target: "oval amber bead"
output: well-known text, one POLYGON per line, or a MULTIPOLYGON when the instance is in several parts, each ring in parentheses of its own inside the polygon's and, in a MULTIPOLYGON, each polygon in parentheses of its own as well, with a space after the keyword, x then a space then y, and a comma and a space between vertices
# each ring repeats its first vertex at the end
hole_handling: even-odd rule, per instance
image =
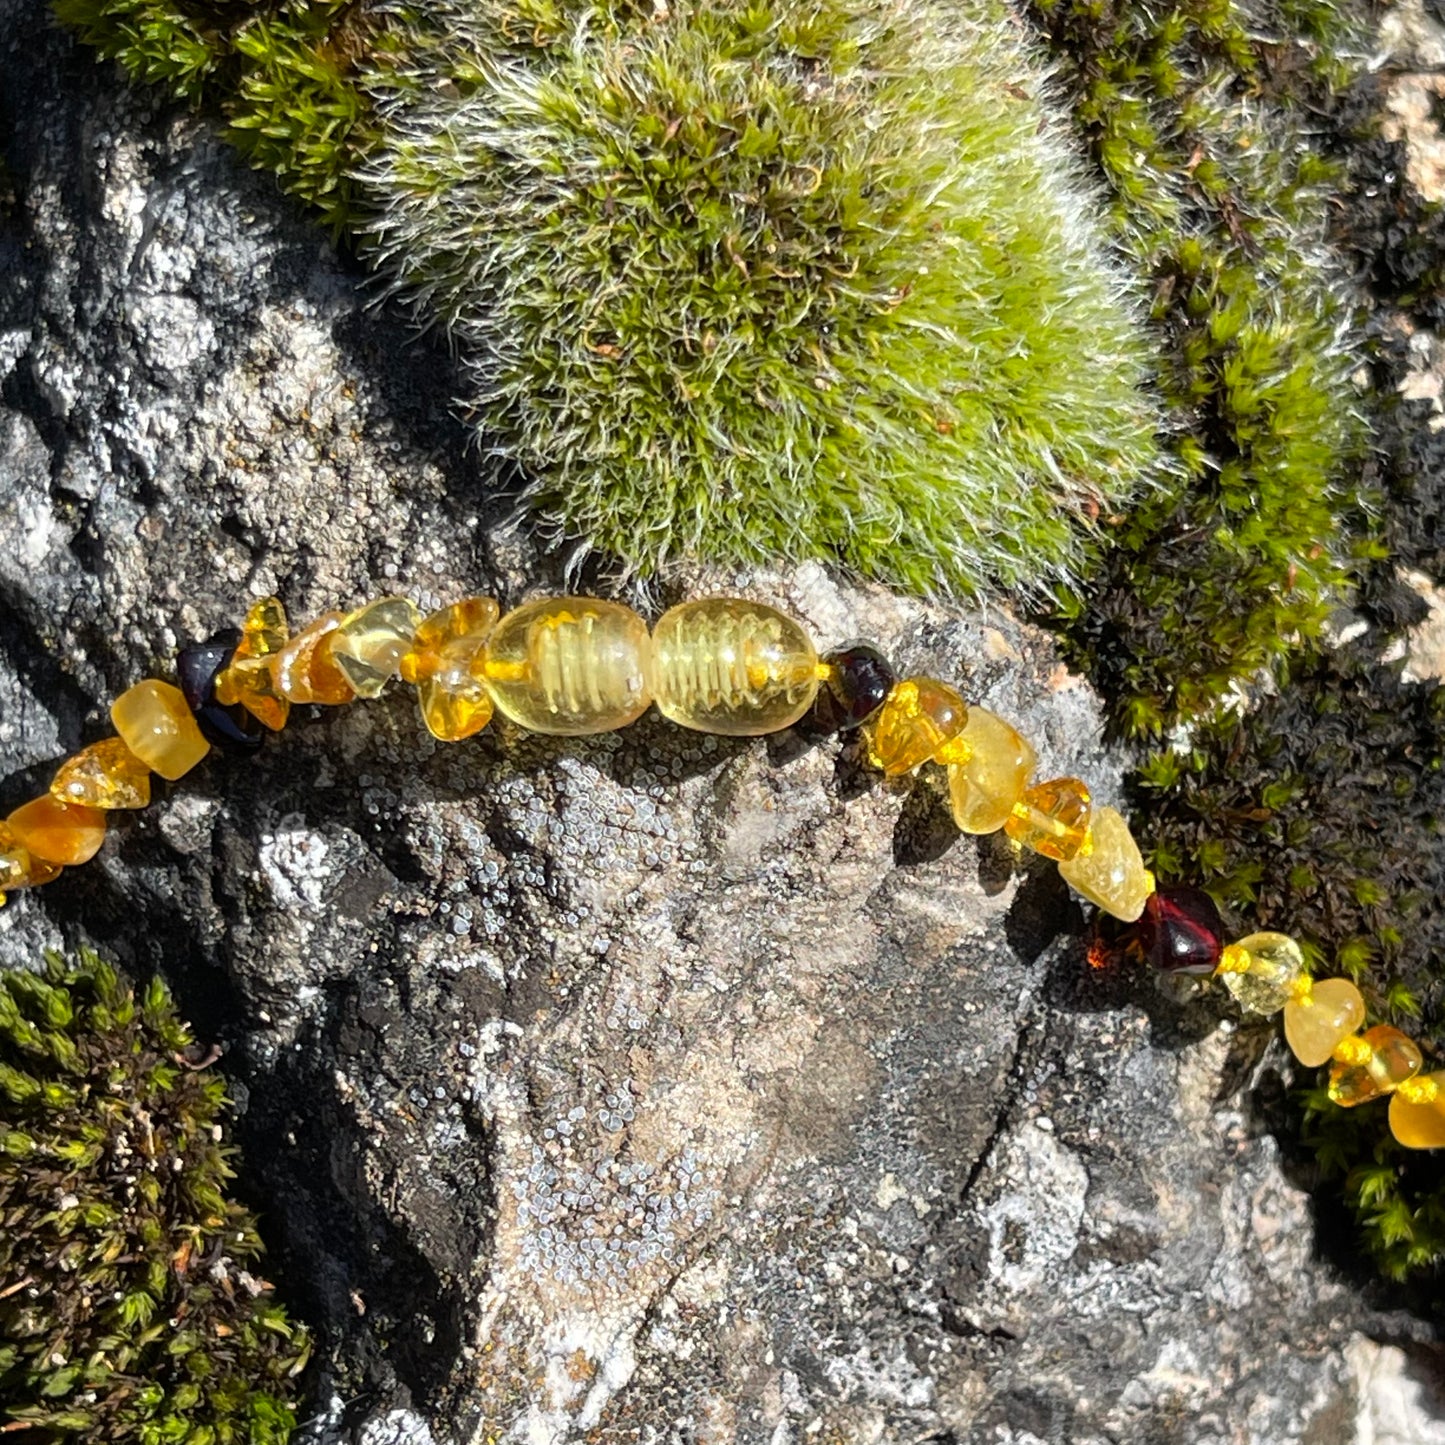
POLYGON ((632 722, 646 710, 653 697, 653 652, 645 622, 631 609, 611 601, 582 597, 566 597, 529 603, 505 615, 492 630, 478 663, 478 671, 498 710, 523 727, 545 734, 575 736, 614 730, 632 722))
POLYGON ((1154 877, 1144 865, 1140 851, 1123 817, 1112 807, 1102 807, 1094 812, 1090 825, 1090 842, 1072 859, 1059 864, 1060 874, 1073 889, 1107 913, 1126 922, 1133 922, 1142 914, 1146 901, 1154 890, 1154 877))
POLYGON ((1389 1025, 1379 1024, 1360 1035, 1345 1039, 1337 1046, 1329 1078, 1328 1093, 1331 1100, 1342 1107, 1353 1107, 1392 1091, 1414 1076, 1422 1066, 1423 1058, 1419 1047, 1399 1030, 1389 1025))
POLYGON ((69 759, 60 767, 50 785, 50 793, 63 802, 107 810, 145 808, 150 800, 150 770, 119 737, 111 737, 90 745, 69 759))
POLYGON ((867 740, 869 761, 888 776, 907 774, 931 759, 964 730, 970 710, 959 692, 945 683, 925 677, 911 677, 896 685, 868 728, 867 740))
POLYGON ((398 675, 402 658, 411 650, 415 634, 422 621, 421 615, 410 599, 389 595, 349 613, 339 624, 330 643, 330 658, 358 697, 369 698, 378 696, 386 684, 398 675))
POLYGON ((782 730, 799 721, 811 706, 819 686, 818 658, 812 642, 798 623, 770 606, 744 599, 711 598, 682 604, 667 611, 653 630, 657 707, 667 719, 693 730, 732 736, 755 736, 782 730))
POLYGON ((1240 1006, 1247 1011, 1267 1016, 1277 1013, 1298 993, 1305 971, 1302 951, 1294 939, 1279 932, 1263 931, 1248 936, 1224 949, 1216 971, 1240 1006))
POLYGON ((92 858, 102 845, 106 833, 107 814, 101 809, 63 802, 47 793, 17 808, 6 818, 6 825, 16 841, 33 857, 61 867, 81 864, 92 858))
POLYGON ((1283 1022, 1286 1041, 1299 1062, 1307 1067, 1319 1067, 1329 1061, 1340 1042, 1356 1032, 1364 1022, 1366 1011, 1364 1001, 1357 987, 1349 979, 1332 978, 1311 982, 1288 1000, 1283 1008, 1283 1022))
POLYGON ((1414 1077, 1401 1084, 1392 1095, 1389 1108, 1390 1128, 1396 1140, 1407 1148, 1426 1149, 1445 1147, 1445 1071, 1437 1071, 1428 1075, 1414 1077))
POLYGON ((126 745, 144 764, 164 778, 174 781, 182 776, 203 759, 210 749, 181 691, 172 685, 152 679, 136 684, 127 690, 112 704, 111 717, 117 732, 126 745))
POLYGON ((1028 787, 1004 824, 1008 836, 1018 843, 1058 862, 1066 862, 1076 857, 1087 843, 1091 816, 1091 795, 1086 785, 1078 778, 1062 777, 1028 787))
POLYGON ((1037 761, 1032 747, 1010 724, 985 708, 969 707, 967 721, 961 732, 938 752, 937 760, 948 767, 951 809, 956 825, 967 834, 988 834, 1003 827, 1025 791, 1037 761))

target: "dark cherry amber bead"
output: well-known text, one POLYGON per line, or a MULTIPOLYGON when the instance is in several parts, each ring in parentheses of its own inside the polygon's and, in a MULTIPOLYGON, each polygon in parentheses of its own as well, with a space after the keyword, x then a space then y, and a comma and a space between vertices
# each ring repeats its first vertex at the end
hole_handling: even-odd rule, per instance
POLYGON ((897 673, 879 651, 868 644, 856 644, 826 654, 822 661, 827 670, 817 694, 808 721, 809 730, 821 733, 832 733, 857 729, 878 711, 898 681, 897 673))
POLYGON ((1187 974, 1213 974, 1224 948, 1224 922, 1217 906, 1211 896, 1202 890, 1187 886, 1174 886, 1156 891, 1146 901, 1143 913, 1132 926, 1129 937, 1147 963, 1163 972, 1187 974))
POLYGON ((210 641, 184 648, 177 656, 177 672, 180 688, 204 737, 212 744, 230 753, 251 754, 260 748, 264 732, 263 726, 240 705, 226 706, 215 699, 216 678, 229 664, 239 634, 229 630, 213 637, 210 641))

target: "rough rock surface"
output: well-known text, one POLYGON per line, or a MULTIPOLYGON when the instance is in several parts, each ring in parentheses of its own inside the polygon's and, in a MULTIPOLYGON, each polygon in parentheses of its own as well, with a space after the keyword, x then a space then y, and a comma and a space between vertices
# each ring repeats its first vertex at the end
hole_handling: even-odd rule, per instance
MULTIPOLYGON (((116 829, 98 860, 0 911, 0 965, 23 966, 45 945, 88 940, 136 974, 162 969, 201 1032, 225 1043, 252 1195, 264 1211, 285 1293, 325 1334, 313 1432, 324 1441, 993 1442, 1313 1442, 1434 1440, 1423 1324, 1370 1309, 1370 1292, 1330 1263, 1269 1123, 1278 1044, 1141 978, 1087 970, 1073 908, 1053 872, 955 834, 936 785, 897 790, 874 783, 836 743, 698 739, 648 719, 622 734, 561 744, 505 732, 442 749, 399 696, 298 722, 253 764, 216 758, 116 829)), ((447 410, 448 364, 367 303, 365 282, 198 123, 129 92, 49 27, 36 0, 0 0, 0 115, 14 195, 0 212, 0 809, 33 793, 64 753, 103 731, 106 700, 273 589, 300 618, 395 587, 425 602, 494 589, 509 603, 560 585, 555 565, 501 527, 507 488, 467 453, 447 410)), ((1050 770, 1082 773, 1109 799, 1121 765, 1098 745, 1098 706, 1039 635, 1016 622, 849 590, 811 574, 681 579, 666 595, 735 586, 795 609, 826 645, 863 632, 1022 722, 1050 770)))

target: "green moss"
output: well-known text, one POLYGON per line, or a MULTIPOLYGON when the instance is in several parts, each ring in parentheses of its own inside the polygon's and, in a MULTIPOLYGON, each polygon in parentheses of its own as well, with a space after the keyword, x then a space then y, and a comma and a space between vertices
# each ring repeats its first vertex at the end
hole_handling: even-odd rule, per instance
POLYGON ((270 1285, 247 1272, 261 1251, 252 1216, 225 1196, 231 1151, 220 1142, 223 1082, 194 1060, 194 1040, 176 1018, 166 989, 156 981, 137 999, 96 956, 84 952, 72 967, 52 956, 44 973, 0 973, 0 1281, 0 1427, 35 1445, 104 1440, 112 1445, 283 1445, 294 1424, 295 1379, 309 1355, 309 1337, 270 1299, 270 1285))

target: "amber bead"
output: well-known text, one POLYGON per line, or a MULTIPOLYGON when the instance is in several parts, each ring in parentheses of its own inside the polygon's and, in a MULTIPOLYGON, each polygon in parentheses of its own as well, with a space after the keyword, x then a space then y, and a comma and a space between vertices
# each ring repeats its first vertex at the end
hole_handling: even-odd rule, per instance
POLYGON ((1216 971, 1240 1006, 1247 1011, 1268 1016, 1279 1012, 1296 994, 1304 974, 1304 959, 1298 944, 1293 938, 1278 932, 1264 931, 1247 936, 1223 950, 1216 971))
POLYGON ((16 841, 34 857, 61 867, 81 864, 91 859, 103 844, 108 816, 104 810, 83 805, 66 803, 48 793, 17 808, 6 818, 6 824, 16 841))
POLYGON ((889 776, 898 776, 913 771, 961 733, 970 714, 966 702, 954 688, 932 678, 912 677, 896 685, 868 728, 867 742, 870 762, 889 776))
POLYGON ((1366 1010, 1363 998, 1354 984, 1343 977, 1314 981, 1304 979, 1283 1008, 1283 1022, 1286 1041, 1299 1062, 1307 1067, 1318 1067, 1330 1061, 1339 1042, 1357 1031, 1364 1022, 1366 1010))
POLYGON ((111 737, 88 746, 63 763, 50 784, 50 794, 63 802, 105 810, 145 808, 150 800, 150 770, 119 737, 111 737))
POLYGON ((653 652, 645 622, 632 610, 614 602, 584 597, 538 600, 503 615, 486 641, 478 670, 498 710, 527 729, 553 735, 576 736, 615 730, 632 722, 646 710, 653 697, 653 652))
POLYGON ((1424 1059, 1417 1045, 1399 1030, 1389 1025, 1381 1024, 1342 1041, 1336 1048, 1329 1078, 1328 1093, 1331 1100, 1342 1107, 1353 1107, 1392 1091, 1418 1073, 1424 1059))
POLYGON ((1411 1078, 1400 1084, 1391 1097, 1389 1109, 1389 1125, 1396 1140, 1406 1147, 1414 1149, 1445 1148, 1445 1071, 1437 1071, 1430 1074, 1411 1078))
POLYGON ((158 680, 146 680, 131 687, 112 703, 111 717, 118 733, 133 753, 152 770, 168 780, 177 780, 203 759, 210 749, 180 689, 158 680))
POLYGON ((1010 724, 985 708, 971 706, 963 730, 937 753, 936 760, 948 767, 951 808, 956 825, 967 834, 988 834, 1004 827, 1016 805, 1021 801, 1037 761, 1032 747, 1010 724))
POLYGON ((234 631, 217 635, 207 642, 186 647, 177 655, 177 679, 183 695, 207 741, 227 752, 238 754, 253 754, 261 746, 263 731, 259 720, 241 706, 221 704, 216 695, 217 680, 229 666, 239 635, 234 631))
POLYGON ((269 659, 287 644, 289 631, 283 607, 278 598, 268 597, 255 602, 249 609, 229 665, 216 677, 214 697, 223 706, 240 705, 266 727, 274 731, 282 730, 288 718, 290 702, 277 691, 269 659))
POLYGON ((0 823, 0 898, 3 898, 4 891, 39 886, 52 880, 60 875, 62 868, 29 852, 5 823, 0 823))
POLYGON ((1073 889, 1107 913, 1127 923, 1139 918, 1154 887, 1154 876, 1144 865, 1140 851, 1123 817, 1114 808, 1102 807, 1093 812, 1088 843, 1072 859, 1059 864, 1060 874, 1073 889))
POLYGON ((1009 838, 1057 862, 1066 862, 1076 857, 1088 840, 1091 811, 1091 796, 1085 784, 1077 778, 1063 777, 1030 786, 1012 810, 1004 826, 1009 838))
POLYGON ((882 706, 898 681, 897 674, 882 653, 869 644, 856 644, 827 654, 822 660, 823 676, 806 722, 810 731, 825 734, 854 730, 866 723, 882 706))
POLYGON ((744 599, 716 597, 685 603, 668 610, 653 629, 656 702, 659 712, 678 725, 704 732, 735 736, 757 736, 785 729, 800 721, 812 705, 819 688, 819 662, 812 641, 797 622, 768 605, 744 599))
POLYGON ((413 603, 404 597, 388 596, 363 606, 344 617, 336 629, 330 648, 331 659, 359 698, 376 697, 388 682, 399 675, 400 661, 411 649, 416 632, 422 621, 421 615, 413 603))
POLYGON ((1223 950, 1224 924, 1217 905, 1207 892, 1193 887, 1179 885, 1155 891, 1146 901, 1140 918, 1125 939, 1126 946, 1135 949, 1144 962, 1162 972, 1192 975, 1213 974, 1223 950))
POLYGON ((493 599, 474 597, 457 602, 428 616, 417 628, 411 648, 402 658, 398 667, 401 678, 417 687, 420 709, 428 730, 442 741, 456 741, 473 735, 488 724, 494 711, 491 698, 475 670, 488 635, 501 614, 493 599))
POLYGON ((343 619, 339 612, 328 612, 295 635, 268 660, 276 692, 290 703, 307 703, 337 705, 351 701, 356 694, 349 681, 331 656, 335 635, 343 619))

